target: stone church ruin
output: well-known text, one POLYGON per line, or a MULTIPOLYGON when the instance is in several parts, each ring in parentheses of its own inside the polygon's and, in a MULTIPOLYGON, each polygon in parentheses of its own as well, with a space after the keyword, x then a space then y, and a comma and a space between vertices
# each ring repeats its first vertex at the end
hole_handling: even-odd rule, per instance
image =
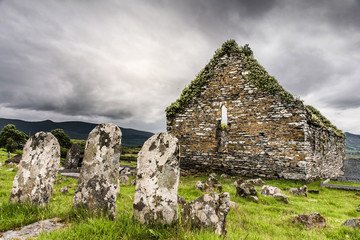
POLYGON ((345 156, 345 135, 333 125, 313 107, 305 105, 286 91, 282 87, 275 78, 269 75, 253 56, 252 50, 247 45, 240 47, 231 39, 222 45, 208 64, 190 84, 183 91, 180 97, 166 109, 167 119, 167 130, 179 139, 181 169, 193 171, 213 171, 248 177, 262 177, 272 179, 281 178, 303 180, 311 180, 319 178, 335 178, 343 174, 341 170, 345 156))

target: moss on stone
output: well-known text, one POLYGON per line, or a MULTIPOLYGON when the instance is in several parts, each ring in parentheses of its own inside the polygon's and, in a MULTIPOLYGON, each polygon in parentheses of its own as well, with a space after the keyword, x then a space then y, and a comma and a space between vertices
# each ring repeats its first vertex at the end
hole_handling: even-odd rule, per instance
POLYGON ((205 86, 208 82, 214 75, 214 68, 217 64, 220 58, 226 54, 231 54, 229 53, 238 54, 242 53, 235 40, 228 40, 223 44, 221 48, 216 51, 213 57, 210 61, 205 67, 189 85, 185 87, 181 94, 180 98, 173 102, 170 106, 166 108, 166 112, 167 118, 171 118, 175 117, 175 114, 184 109, 187 104, 196 96, 200 95, 203 86, 205 86))
MULTIPOLYGON (((221 57, 227 54, 230 55, 239 55, 243 64, 242 75, 250 84, 261 90, 278 96, 282 99, 289 102, 297 102, 303 105, 302 101, 298 100, 290 93, 285 90, 274 77, 268 74, 264 67, 262 67, 254 57, 251 49, 248 44, 241 47, 239 47, 235 40, 229 40, 224 43, 220 49, 216 50, 214 56, 201 72, 197 76, 182 92, 180 98, 173 102, 170 106, 166 108, 166 115, 168 119, 173 119, 177 113, 184 109, 190 101, 201 93, 202 89, 214 75, 214 69, 221 57)), ((333 131, 337 136, 344 136, 344 133, 338 129, 316 109, 310 106, 305 106, 304 106, 312 116, 312 121, 317 125, 333 131)))
POLYGON ((336 135, 341 137, 345 137, 345 134, 330 122, 326 117, 321 114, 319 110, 318 110, 312 106, 308 105, 305 106, 305 107, 307 111, 311 114, 312 119, 311 119, 314 124, 327 129, 333 130, 336 135))

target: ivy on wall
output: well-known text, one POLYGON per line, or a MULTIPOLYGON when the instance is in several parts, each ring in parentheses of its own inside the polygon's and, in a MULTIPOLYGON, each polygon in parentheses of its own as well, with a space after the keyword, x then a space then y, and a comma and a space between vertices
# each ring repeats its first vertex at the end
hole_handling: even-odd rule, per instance
POLYGON ((290 93, 285 90, 273 76, 269 75, 265 69, 260 65, 254 57, 251 49, 248 44, 241 47, 240 48, 234 40, 229 40, 224 43, 220 49, 216 50, 214 56, 205 67, 187 87, 182 92, 180 98, 173 102, 170 106, 166 108, 166 115, 168 119, 173 119, 177 113, 184 109, 187 105, 194 97, 199 96, 202 91, 202 89, 214 75, 214 69, 221 58, 225 55, 236 55, 241 58, 243 65, 243 77, 251 84, 259 89, 278 96, 282 99, 289 102, 297 102, 305 107, 312 117, 311 121, 316 125, 334 131, 335 134, 343 137, 344 133, 338 129, 316 109, 310 106, 305 106, 302 101, 298 100, 290 93))

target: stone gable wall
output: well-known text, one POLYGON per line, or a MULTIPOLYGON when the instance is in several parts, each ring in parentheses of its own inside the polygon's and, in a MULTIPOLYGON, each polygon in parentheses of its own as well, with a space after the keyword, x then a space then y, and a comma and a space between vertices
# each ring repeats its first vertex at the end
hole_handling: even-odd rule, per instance
POLYGON ((312 175, 304 162, 310 161, 313 156, 309 154, 310 144, 306 141, 305 129, 309 129, 309 134, 314 130, 309 128, 306 120, 310 117, 302 104, 298 102, 288 102, 266 92, 259 90, 244 80, 243 75, 248 73, 242 71, 242 64, 239 56, 225 55, 220 60, 215 68, 214 77, 202 90, 200 95, 192 100, 189 105, 172 119, 167 120, 167 130, 179 139, 181 161, 181 168, 193 171, 202 171, 211 170, 249 177, 260 176, 258 177, 274 178, 306 179, 307 172, 312 175), (224 104, 227 108, 228 126, 226 130, 222 130, 220 125, 221 119, 221 109, 224 104))

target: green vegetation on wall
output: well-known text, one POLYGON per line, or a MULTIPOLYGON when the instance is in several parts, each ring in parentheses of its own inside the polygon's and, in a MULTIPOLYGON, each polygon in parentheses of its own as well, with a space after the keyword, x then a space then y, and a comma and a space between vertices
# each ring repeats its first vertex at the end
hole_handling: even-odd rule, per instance
MULTIPOLYGON (((173 102, 170 106, 166 108, 166 115, 168 119, 173 119, 177 113, 184 109, 190 101, 201 93, 202 89, 214 75, 214 69, 221 57, 226 54, 236 55, 240 56, 243 64, 243 77, 251 84, 259 89, 278 96, 282 99, 289 102, 297 102, 303 105, 302 101, 298 100, 290 93, 285 90, 273 76, 269 75, 267 71, 262 67, 254 57, 251 49, 248 44, 241 47, 240 48, 234 40, 228 40, 223 44, 221 48, 216 51, 212 59, 190 84, 182 91, 180 98, 173 102)), ((339 136, 344 136, 343 132, 337 128, 317 110, 313 107, 304 105, 305 108, 311 113, 313 122, 317 125, 334 131, 335 134, 339 136)))
POLYGON ((312 122, 319 126, 329 129, 333 130, 336 135, 340 136, 345 137, 345 134, 335 126, 324 116, 320 113, 320 111, 313 107, 309 105, 306 105, 305 107, 311 115, 312 117, 312 122))

